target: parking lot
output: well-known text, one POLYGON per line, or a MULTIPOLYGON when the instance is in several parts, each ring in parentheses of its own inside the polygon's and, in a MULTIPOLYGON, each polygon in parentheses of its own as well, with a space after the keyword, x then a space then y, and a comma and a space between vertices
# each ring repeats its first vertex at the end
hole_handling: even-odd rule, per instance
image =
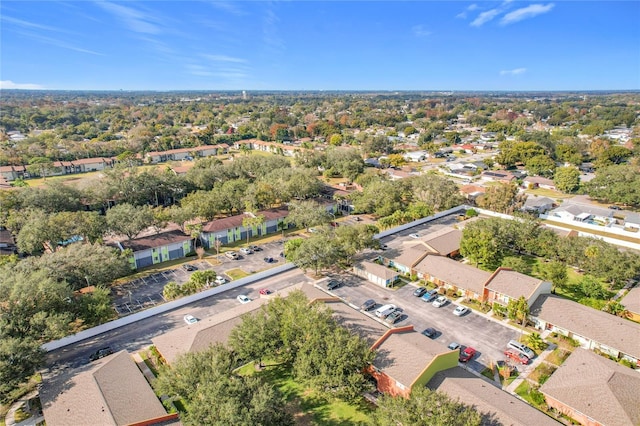
MULTIPOLYGON (((112 288, 112 294, 114 306, 120 317, 166 302, 162 294, 165 285, 171 281, 182 284, 188 281, 192 271, 187 271, 180 265, 172 269, 165 270, 145 277, 138 278, 121 285, 112 288)), ((188 264, 200 270, 214 270, 218 275, 230 280, 226 272, 235 269, 240 269, 247 274, 252 274, 280 265, 285 260, 279 256, 283 249, 283 244, 279 242, 273 242, 258 246, 262 249, 249 255, 241 254, 237 260, 230 259, 222 254, 213 257, 211 262, 194 258, 186 258, 184 264, 188 264), (265 262, 264 257, 269 257, 273 259, 272 263, 265 262)))
MULTIPOLYGON (((342 281, 344 285, 332 291, 333 294, 358 307, 368 299, 376 300, 376 306, 366 314, 374 318, 374 310, 385 304, 393 304, 403 310, 403 315, 394 327, 413 325, 417 332, 421 332, 428 327, 436 328, 437 333, 434 339, 446 347, 449 343, 456 342, 463 346, 470 346, 477 350, 476 356, 467 364, 471 369, 480 372, 492 362, 504 359, 503 351, 508 341, 519 337, 519 332, 499 322, 483 317, 472 310, 460 317, 454 315, 453 311, 457 305, 450 300, 447 304, 439 308, 435 307, 418 297, 413 296, 413 292, 417 287, 410 285, 406 285, 396 290, 385 289, 356 276, 344 274, 336 278, 342 281)), ((326 292, 326 283, 318 285, 326 292)))

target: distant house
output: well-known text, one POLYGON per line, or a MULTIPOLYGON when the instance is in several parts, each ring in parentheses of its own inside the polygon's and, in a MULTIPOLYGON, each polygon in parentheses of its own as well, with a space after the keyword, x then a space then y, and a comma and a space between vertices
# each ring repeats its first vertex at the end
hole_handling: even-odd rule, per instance
POLYGON ((141 237, 133 239, 116 242, 117 246, 122 250, 130 249, 133 253, 130 259, 131 266, 137 269, 159 263, 184 257, 194 249, 192 243, 192 237, 183 233, 182 231, 174 229, 168 231, 141 237))
POLYGON ((515 181, 516 177, 511 173, 504 171, 484 171, 481 175, 482 178, 486 180, 501 182, 508 183, 515 181))
POLYGON ((81 173, 95 171, 100 171, 114 166, 114 160, 108 158, 104 158, 98 157, 96 158, 90 158, 75 160, 72 161, 72 163, 76 173, 81 173))
POLYGON ((589 223, 594 222, 605 226, 613 222, 613 211, 614 210, 587 205, 568 202, 565 202, 549 212, 549 216, 556 218, 567 223, 576 222, 584 222, 589 223))
POLYGON ((400 274, 398 272, 377 263, 367 261, 363 261, 352 266, 354 274, 382 287, 391 287, 398 279, 400 274))
POLYGON ((576 340, 583 348, 601 351, 619 359, 625 359, 640 366, 640 345, 637 338, 640 334, 640 324, 610 314, 555 295, 546 294, 541 296, 530 308, 530 316, 535 325, 539 329, 558 333, 576 340))
POLYGON ((17 254, 18 251, 12 233, 8 230, 0 227, 0 256, 7 255, 17 254))
POLYGON ((547 405, 583 425, 594 426, 636 426, 640 424, 640 404, 638 398, 640 394, 640 374, 624 366, 586 350, 577 348, 538 390, 544 395, 547 405))
POLYGON ((46 423, 50 426, 87 425, 159 425, 175 424, 179 421, 177 413, 168 414, 162 404, 130 355, 125 350, 77 368, 59 372, 52 380, 44 379, 39 394, 46 423))
POLYGON ((12 165, 8 166, 0 166, 0 175, 6 179, 6 181, 10 182, 15 180, 20 179, 25 177, 26 169, 24 166, 19 166, 12 165))
POLYGON ((529 195, 527 198, 522 208, 523 211, 535 213, 544 213, 552 209, 554 205, 554 200, 547 197, 543 197, 533 196, 529 195))
POLYGON ((499 267, 491 276, 485 284, 483 300, 492 304, 495 302, 506 305, 511 301, 524 297, 530 307, 535 302, 540 295, 550 293, 552 286, 551 282, 538 279, 507 268, 499 267))
POLYGON ((454 400, 458 400, 473 407, 483 418, 482 425, 537 426, 557 426, 561 424, 520 399, 502 390, 498 387, 488 384, 485 380, 471 373, 460 367, 456 367, 437 372, 426 386, 430 389, 444 393, 454 400))
POLYGON ((536 176, 528 176, 523 179, 523 186, 530 188, 541 188, 545 189, 556 190, 555 184, 553 180, 542 177, 536 176))

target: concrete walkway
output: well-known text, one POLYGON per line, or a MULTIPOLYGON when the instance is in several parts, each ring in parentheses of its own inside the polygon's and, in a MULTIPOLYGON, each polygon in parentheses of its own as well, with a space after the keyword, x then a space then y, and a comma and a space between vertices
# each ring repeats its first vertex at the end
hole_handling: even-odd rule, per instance
POLYGON ((635 283, 634 281, 630 281, 621 289, 620 289, 612 299, 614 301, 619 299, 625 295, 627 290, 630 290, 633 286, 634 288, 635 283))
POLYGON ((534 371, 537 366, 544 362, 545 362, 546 357, 558 346, 552 343, 549 343, 549 346, 535 358, 529 365, 525 366, 524 370, 520 372, 519 376, 510 384, 503 389, 510 393, 515 393, 516 388, 523 382, 530 373, 534 371))
POLYGON ((34 426, 45 420, 41 413, 38 415, 30 417, 22 422, 16 423, 15 418, 15 414, 18 409, 29 400, 34 398, 38 396, 38 391, 34 390, 17 401, 10 407, 5 418, 5 422, 6 426, 34 426))

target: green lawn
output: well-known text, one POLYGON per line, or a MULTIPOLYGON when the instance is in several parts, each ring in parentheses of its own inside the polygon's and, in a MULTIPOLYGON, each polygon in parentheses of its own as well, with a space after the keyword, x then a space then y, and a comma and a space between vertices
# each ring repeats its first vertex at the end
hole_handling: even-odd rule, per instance
POLYGON ((237 280, 244 277, 250 275, 250 274, 239 268, 236 268, 225 271, 225 274, 229 276, 232 280, 237 280))
POLYGON ((360 403, 349 403, 342 401, 326 401, 314 392, 296 383, 289 370, 281 365, 270 365, 268 361, 264 363, 268 366, 264 370, 257 372, 252 362, 238 369, 239 374, 260 374, 263 378, 277 387, 286 399, 288 408, 294 416, 298 425, 329 425, 333 426, 364 425, 368 423, 369 418, 368 414, 374 407, 363 399, 360 403))

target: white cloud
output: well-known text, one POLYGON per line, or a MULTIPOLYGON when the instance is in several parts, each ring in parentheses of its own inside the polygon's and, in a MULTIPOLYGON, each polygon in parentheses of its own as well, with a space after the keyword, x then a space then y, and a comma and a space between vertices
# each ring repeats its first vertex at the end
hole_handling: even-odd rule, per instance
POLYGON ((424 37, 428 36, 432 34, 432 32, 428 30, 422 25, 416 25, 412 27, 412 33, 417 37, 424 37))
POLYGON ((457 15, 456 14, 456 18, 466 19, 467 17, 468 12, 478 9, 478 5, 474 3, 474 4, 469 5, 465 10, 457 15))
POLYGON ((240 63, 244 63, 248 62, 245 59, 241 58, 233 57, 225 55, 219 55, 203 54, 202 57, 215 62, 223 62, 240 63))
POLYGON ((119 19, 131 30, 135 32, 147 34, 158 34, 162 31, 159 25, 158 27, 158 18, 142 11, 118 4, 107 2, 97 2, 96 4, 111 13, 119 19))
POLYGON ((0 89, 13 89, 36 90, 40 90, 45 88, 39 84, 27 83, 15 83, 10 80, 0 80, 0 89))
POLYGON ((481 13, 470 24, 472 26, 479 27, 488 22, 492 20, 498 15, 502 12, 498 9, 492 9, 481 13))
POLYGON ((215 0, 207 3, 218 9, 232 14, 238 16, 242 16, 247 13, 239 7, 237 2, 226 1, 222 0, 215 0))
POLYGON ((525 68, 515 68, 517 69, 507 70, 502 70, 500 71, 500 75, 519 75, 524 73, 528 70, 525 68))
POLYGON ((522 20, 532 18, 541 14, 547 13, 553 9, 555 3, 550 3, 546 5, 540 4, 533 4, 523 8, 518 9, 506 14, 501 20, 500 23, 502 25, 506 25, 521 21, 522 20))
POLYGON ((68 33, 68 31, 61 29, 49 26, 31 22, 26 21, 19 19, 6 16, 1 16, 1 20, 8 23, 17 25, 21 27, 33 30, 33 29, 37 29, 49 31, 60 32, 68 33))

